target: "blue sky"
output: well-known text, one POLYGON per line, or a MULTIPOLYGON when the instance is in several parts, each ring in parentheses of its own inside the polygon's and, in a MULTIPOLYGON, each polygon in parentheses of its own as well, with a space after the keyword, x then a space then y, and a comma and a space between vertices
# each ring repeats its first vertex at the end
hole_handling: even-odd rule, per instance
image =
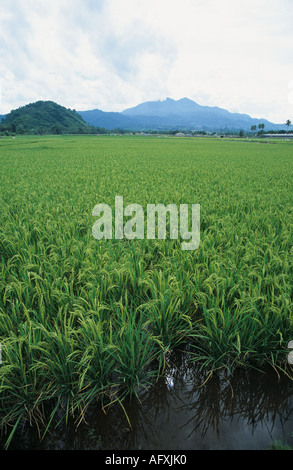
POLYGON ((187 97, 203 105, 223 107, 233 112, 239 112, 281 123, 293 118, 293 0, 247 0, 243 2, 231 0, 147 0, 0 0, 0 114, 37 100, 52 100, 67 107, 82 110, 98 108, 107 111, 120 111, 148 100, 162 100, 168 97, 175 99, 187 97))

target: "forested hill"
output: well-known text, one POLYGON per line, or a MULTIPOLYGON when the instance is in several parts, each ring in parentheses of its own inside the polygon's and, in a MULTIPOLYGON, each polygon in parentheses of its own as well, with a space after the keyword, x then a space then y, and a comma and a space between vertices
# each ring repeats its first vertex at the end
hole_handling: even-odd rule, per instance
POLYGON ((92 129, 75 110, 71 110, 59 105, 52 101, 37 101, 37 102, 26 105, 10 112, 0 123, 0 133, 10 132, 8 133, 14 132, 18 134, 23 134, 27 133, 34 134, 65 134, 90 133, 92 129))

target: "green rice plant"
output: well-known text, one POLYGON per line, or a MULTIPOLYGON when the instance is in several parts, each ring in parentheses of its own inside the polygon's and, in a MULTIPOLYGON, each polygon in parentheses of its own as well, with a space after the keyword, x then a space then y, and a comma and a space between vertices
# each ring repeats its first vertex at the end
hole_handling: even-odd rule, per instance
POLYGON ((40 333, 33 323, 33 322, 20 324, 18 337, 13 334, 7 339, 3 341, 2 348, 4 359, 0 367, 0 427, 8 424, 12 426, 12 430, 9 434, 6 444, 7 448, 18 425, 22 420, 28 420, 35 423, 39 430, 39 425, 43 423, 43 416, 42 405, 49 397, 46 380, 42 380, 37 371, 37 366, 39 358, 39 353, 38 348, 42 341, 42 338, 40 333))
POLYGON ((237 306, 233 309, 216 307, 208 310, 204 307, 203 312, 203 318, 199 321, 196 329, 193 335, 193 341, 191 352, 193 360, 201 362, 206 367, 210 370, 215 370, 221 368, 227 368, 232 374, 234 366, 252 366, 263 367, 265 363, 278 368, 277 364, 279 360, 279 367, 284 364, 286 347, 281 331, 285 331, 282 324, 283 319, 278 315, 269 313, 264 316, 257 308, 255 304, 249 308, 243 308, 243 306, 237 306))
POLYGON ((0 339, 3 361, 0 365, 0 427, 11 426, 15 430, 22 420, 29 418, 40 425, 44 416, 41 407, 54 402, 52 413, 44 424, 46 432, 61 408, 66 419, 73 414, 80 421, 91 402, 98 400, 102 407, 131 395, 138 396, 141 388, 148 387, 163 373, 168 350, 186 347, 192 358, 208 370, 252 366, 262 370, 269 364, 279 373, 293 375, 286 362, 287 344, 293 337, 292 282, 292 190, 290 176, 292 172, 292 146, 290 142, 264 146, 246 142, 195 138, 180 139, 134 136, 64 136, 18 137, 13 140, 3 138, 0 144, 0 200, 1 206, 0 251, 0 339), (115 195, 123 195, 125 203, 139 203, 145 210, 148 203, 201 204, 200 247, 193 251, 182 251, 180 240, 114 240, 95 240, 92 235, 92 209, 100 201, 113 207, 115 195))
POLYGON ((193 302, 191 299, 184 304, 184 298, 182 295, 182 285, 178 281, 174 275, 165 275, 161 269, 157 271, 153 271, 144 279, 143 283, 146 294, 147 301, 140 305, 139 310, 146 319, 146 326, 153 335, 159 338, 166 351, 170 348, 175 348, 187 341, 189 333, 192 329, 192 324, 189 312, 193 302))
POLYGON ((143 312, 146 319, 146 327, 151 331, 153 335, 159 338, 163 346, 165 351, 175 348, 187 341, 192 330, 192 324, 189 316, 187 312, 182 311, 180 297, 173 296, 170 291, 156 295, 155 299, 151 300, 140 307, 143 312))
POLYGON ((115 363, 113 371, 115 381, 114 385, 118 390, 118 395, 121 400, 127 395, 138 397, 138 389, 143 388, 149 388, 159 376, 161 371, 162 363, 160 352, 161 348, 159 339, 150 334, 142 316, 138 316, 136 311, 129 306, 125 306, 120 303, 116 305, 117 310, 115 328, 113 324, 113 347, 110 351, 115 363))
POLYGON ((64 406, 66 421, 71 413, 72 415, 74 410, 73 403, 73 399, 78 392, 79 372, 80 357, 81 355, 80 351, 77 347, 75 332, 70 326, 70 319, 64 322, 64 329, 56 326, 49 329, 39 326, 42 332, 43 337, 42 344, 37 348, 40 356, 37 362, 36 367, 39 376, 47 383, 47 388, 50 394, 50 398, 58 398, 58 405, 64 406))
POLYGON ((76 406, 78 405, 83 414, 91 402, 95 400, 100 402, 102 405, 108 400, 112 400, 113 374, 115 363, 112 352, 114 346, 112 342, 111 323, 102 320, 96 312, 92 312, 92 314, 86 317, 81 319, 80 324, 77 330, 77 347, 81 354, 80 361, 78 367, 78 393, 74 401, 76 406))

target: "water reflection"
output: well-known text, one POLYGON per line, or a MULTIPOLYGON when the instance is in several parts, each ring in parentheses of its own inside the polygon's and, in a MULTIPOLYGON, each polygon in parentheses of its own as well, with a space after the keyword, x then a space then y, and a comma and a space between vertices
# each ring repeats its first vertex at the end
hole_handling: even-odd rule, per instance
POLYGON ((282 439, 292 443, 293 423, 293 390, 291 381, 283 379, 279 381, 276 374, 261 375, 256 371, 238 371, 231 377, 216 375, 203 386, 205 378, 198 370, 186 368, 183 375, 182 368, 173 371, 172 377, 160 381, 155 388, 141 398, 141 403, 136 402, 126 407, 132 424, 133 432, 119 433, 125 422, 121 411, 112 409, 107 418, 112 421, 109 426, 112 437, 104 433, 103 440, 106 449, 114 448, 133 449, 195 449, 218 448, 264 448, 274 439, 282 439), (113 432, 117 438, 114 444, 113 432))
POLYGON ((81 424, 76 431, 74 423, 69 423, 67 427, 63 424, 40 444, 33 429, 20 431, 11 448, 82 449, 128 450, 141 449, 166 449, 170 450, 209 449, 264 449, 274 440, 281 440, 293 446, 293 384, 289 379, 283 378, 279 380, 277 374, 272 372, 265 374, 252 370, 238 370, 230 377, 220 374, 215 375, 205 384, 206 375, 197 368, 189 366, 182 358, 180 364, 173 363, 168 372, 150 391, 141 391, 140 400, 125 401, 124 405, 131 423, 131 429, 121 407, 117 404, 110 407, 106 414, 97 406, 92 406, 86 417, 87 424, 81 424))

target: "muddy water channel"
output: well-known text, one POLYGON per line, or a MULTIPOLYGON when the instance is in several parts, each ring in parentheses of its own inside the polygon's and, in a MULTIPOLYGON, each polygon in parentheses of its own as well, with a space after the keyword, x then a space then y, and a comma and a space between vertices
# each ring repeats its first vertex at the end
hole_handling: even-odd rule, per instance
POLYGON ((140 400, 124 401, 124 405, 131 424, 131 428, 122 409, 117 403, 108 408, 106 414, 96 405, 89 410, 86 416, 86 423, 80 424, 76 431, 74 423, 63 424, 49 433, 40 444, 35 428, 26 425, 17 432, 10 448, 14 449, 113 450, 157 450, 161 449, 176 450, 231 450, 266 449, 275 441, 281 441, 293 447, 293 382, 288 379, 278 377, 276 372, 269 371, 265 374, 254 370, 236 371, 231 378, 221 374, 214 375, 208 382, 204 383, 206 376, 196 368, 177 365, 169 369, 165 376, 149 391, 141 391, 140 400))

